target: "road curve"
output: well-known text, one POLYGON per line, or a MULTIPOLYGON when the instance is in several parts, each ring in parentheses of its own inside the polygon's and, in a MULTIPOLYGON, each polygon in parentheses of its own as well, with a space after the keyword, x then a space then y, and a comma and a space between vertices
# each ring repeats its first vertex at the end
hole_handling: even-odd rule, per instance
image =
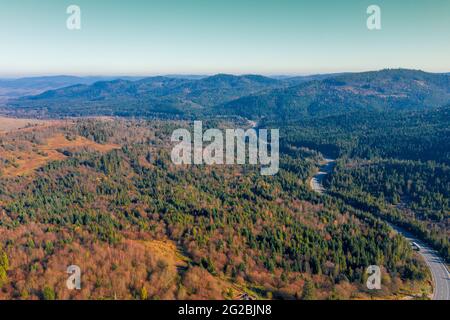
POLYGON ((415 243, 420 246, 420 250, 418 252, 423 258, 428 266, 431 272, 433 279, 434 285, 433 300, 450 300, 450 274, 447 268, 445 263, 439 256, 436 251, 432 249, 421 241, 416 238, 411 234, 395 226, 390 225, 393 229, 404 236, 408 240, 415 243))
POLYGON ((325 158, 323 162, 320 163, 320 167, 319 172, 318 172, 311 178, 310 182, 310 186, 314 191, 318 193, 323 194, 325 190, 323 186, 323 181, 326 175, 332 172, 333 169, 335 164, 335 159, 327 158, 325 158))
MULTIPOLYGON (((433 278, 434 285, 433 300, 450 300, 450 274, 444 261, 439 256, 436 251, 432 249, 409 233, 395 226, 390 225, 395 231, 403 235, 409 242, 414 242, 420 246, 418 253, 422 256, 429 268, 433 278)), ((325 162, 321 164, 320 170, 310 179, 310 186, 316 193, 323 194, 325 190, 322 183, 323 180, 326 175, 332 172, 335 163, 335 159, 325 159, 325 162)))

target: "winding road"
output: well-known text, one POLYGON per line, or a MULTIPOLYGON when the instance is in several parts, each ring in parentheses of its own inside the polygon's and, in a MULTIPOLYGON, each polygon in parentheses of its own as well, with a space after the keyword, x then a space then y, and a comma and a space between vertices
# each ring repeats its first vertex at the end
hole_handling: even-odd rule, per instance
MULTIPOLYGON (((416 243, 421 249, 417 252, 423 257, 431 272, 434 284, 433 300, 450 300, 450 274, 444 261, 439 256, 436 251, 432 249, 409 233, 395 226, 390 225, 395 231, 403 235, 408 241, 416 243)), ((310 186, 316 193, 323 194, 325 191, 322 182, 326 175, 331 173, 335 164, 335 159, 326 158, 320 165, 320 170, 310 179, 310 186)))
POLYGON ((404 236, 408 241, 416 243, 420 248, 419 254, 423 257, 429 268, 432 274, 434 286, 433 300, 450 300, 450 274, 443 260, 439 256, 436 251, 432 249, 409 233, 395 226, 390 225, 393 229, 404 236))
POLYGON ((321 194, 323 194, 325 190, 323 186, 323 180, 326 176, 327 174, 331 173, 334 167, 335 163, 335 159, 325 158, 323 162, 320 163, 320 170, 311 178, 310 183, 310 187, 315 191, 321 194))

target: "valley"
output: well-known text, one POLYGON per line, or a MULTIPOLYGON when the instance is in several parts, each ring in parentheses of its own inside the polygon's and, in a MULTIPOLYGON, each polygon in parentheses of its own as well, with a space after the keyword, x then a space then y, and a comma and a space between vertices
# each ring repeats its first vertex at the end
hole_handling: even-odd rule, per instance
MULTIPOLYGON (((433 284, 433 291, 432 298, 435 300, 450 300, 450 274, 448 270, 447 265, 439 256, 435 251, 412 235, 402 229, 389 224, 389 226, 408 240, 412 246, 418 246, 418 253, 424 260, 428 266, 432 274, 433 284)), ((310 181, 310 185, 313 191, 322 194, 326 191, 322 183, 326 175, 332 174, 333 163, 337 160, 327 158, 325 157, 323 162, 320 163, 320 171, 313 176, 310 181)))
MULTIPOLYGON (((54 88, 35 95, 8 99, 0 105, 0 248, 2 263, 0 273, 0 299, 237 299, 250 296, 254 299, 430 299, 436 272, 426 262, 438 256, 448 263, 450 255, 449 233, 450 147, 450 76, 403 69, 386 69, 381 71, 278 79, 255 75, 223 75, 186 78, 156 77, 133 79, 109 79, 54 88), (176 164, 170 159, 174 145, 171 136, 175 129, 185 129, 190 134, 194 121, 202 121, 203 129, 279 129, 279 171, 273 176, 262 176, 260 163, 196 164, 176 164), (83 272, 83 288, 79 291, 67 291, 65 267, 78 264, 83 272), (368 265, 381 265, 383 289, 373 291, 366 287, 368 265), (411 238, 423 246, 425 261, 410 247, 411 238), (402 233, 394 232, 387 223, 401 227, 402 233)), ((437 282, 435 298, 447 299, 437 282)))

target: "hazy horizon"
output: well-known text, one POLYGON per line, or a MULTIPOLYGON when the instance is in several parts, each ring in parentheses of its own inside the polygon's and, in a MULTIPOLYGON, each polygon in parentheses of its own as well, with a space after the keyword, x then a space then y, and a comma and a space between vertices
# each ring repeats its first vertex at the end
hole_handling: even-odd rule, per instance
POLYGON ((356 71, 345 70, 334 72, 321 72, 285 74, 269 74, 254 72, 256 73, 230 73, 224 72, 204 74, 199 73, 181 74, 183 73, 175 74, 160 73, 152 74, 130 74, 132 73, 119 74, 48 74, 44 73, 40 74, 28 74, 13 76, 3 76, 0 72, 0 80, 13 80, 29 78, 61 77, 98 78, 96 77, 113 78, 117 77, 132 78, 137 78, 156 77, 160 76, 165 77, 208 77, 223 74, 237 76, 257 75, 274 78, 293 77, 305 77, 310 76, 331 74, 350 73, 355 73, 374 72, 387 69, 408 70, 413 70, 439 74, 446 74, 450 73, 450 70, 444 71, 431 71, 427 70, 398 67, 398 68, 367 69, 356 71))

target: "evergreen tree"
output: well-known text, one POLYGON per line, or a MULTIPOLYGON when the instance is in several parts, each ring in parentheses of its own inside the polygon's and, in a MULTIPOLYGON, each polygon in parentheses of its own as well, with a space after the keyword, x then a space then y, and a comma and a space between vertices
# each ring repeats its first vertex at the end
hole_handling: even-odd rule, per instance
POLYGON ((315 288, 314 283, 310 280, 306 280, 303 289, 302 296, 302 300, 314 300, 316 299, 315 288))

